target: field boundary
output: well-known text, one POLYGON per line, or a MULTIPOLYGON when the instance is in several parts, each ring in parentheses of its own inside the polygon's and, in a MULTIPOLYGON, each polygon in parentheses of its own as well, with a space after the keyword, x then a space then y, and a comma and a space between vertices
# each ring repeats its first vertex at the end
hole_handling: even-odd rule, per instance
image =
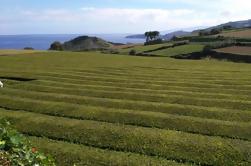
POLYGON ((226 60, 234 62, 245 63, 251 63, 251 56, 249 55, 234 54, 230 53, 226 53, 214 51, 210 51, 206 54, 203 52, 198 52, 187 54, 179 55, 171 57, 177 59, 182 59, 199 60, 205 58, 211 58, 221 60, 226 60))

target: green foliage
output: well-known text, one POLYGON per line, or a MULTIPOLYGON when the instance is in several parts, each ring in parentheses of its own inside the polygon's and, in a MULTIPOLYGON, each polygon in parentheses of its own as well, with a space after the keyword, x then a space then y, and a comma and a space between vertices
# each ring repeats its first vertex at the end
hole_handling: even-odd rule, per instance
POLYGON ((129 55, 136 55, 137 51, 136 53, 136 50, 132 49, 129 53, 129 55))
POLYGON ((105 165, 109 166, 113 165, 115 166, 119 165, 126 166, 147 166, 151 165, 172 166, 194 166, 191 164, 186 164, 180 163, 170 160, 163 158, 151 156, 142 155, 133 153, 129 153, 114 151, 107 149, 103 149, 92 147, 81 145, 74 144, 62 141, 57 141, 44 138, 32 137, 28 138, 41 149, 51 154, 57 158, 57 164, 61 166, 69 166, 73 163, 77 163, 74 165, 79 166, 85 165, 96 166, 105 165))
POLYGON ((206 165, 223 165, 221 164, 229 165, 242 164, 250 162, 251 143, 247 141, 227 139, 216 137, 211 137, 203 135, 197 135, 189 133, 168 130, 152 129, 120 124, 116 125, 109 123, 94 121, 77 120, 73 119, 55 117, 43 115, 36 117, 34 113, 19 112, 14 114, 10 112, 7 112, 1 115, 10 118, 19 130, 34 136, 44 136, 52 138, 90 146, 98 148, 106 148, 111 150, 129 152, 152 156, 159 156, 167 159, 180 158, 186 161, 190 161, 196 163, 202 163, 206 165), (20 122, 21 119, 25 119, 25 121, 20 122), (196 139, 196 143, 192 142, 196 139))
POLYGON ((173 47, 181 46, 184 45, 189 44, 189 41, 176 41, 178 42, 174 42, 172 46, 173 47))
POLYGON ((172 48, 169 48, 157 51, 151 52, 151 54, 163 56, 170 56, 168 57, 179 55, 188 54, 196 52, 201 52, 203 50, 204 46, 205 45, 195 44, 186 44, 185 42, 185 46, 182 42, 181 46, 177 46, 172 48))
POLYGON ((60 42, 56 41, 53 43, 52 43, 49 50, 62 51, 63 51, 63 46, 60 42))
POLYGON ((94 37, 84 36, 80 36, 64 43, 63 46, 64 50, 69 51, 87 51, 104 50, 109 49, 112 45, 112 44, 100 38, 94 37))
POLYGON ((151 40, 149 41, 144 43, 144 45, 147 45, 145 46, 149 45, 162 44, 163 42, 163 40, 161 39, 153 39, 155 40, 151 40))
MULTIPOLYGON (((3 50, 0 54, 5 55, 18 54, 14 56, 0 56, 0 62, 1 80, 5 82, 6 87, 0 90, 0 117, 4 117, 11 121, 18 131, 27 134, 35 147, 44 152, 50 154, 55 158, 58 165, 66 166, 74 164, 79 165, 92 165, 97 166, 104 165, 144 166, 155 165, 220 165, 224 166, 239 165, 250 165, 251 161, 250 142, 251 101, 250 90, 251 70, 249 64, 239 63, 232 63, 210 60, 176 60, 171 58, 157 57, 122 56, 93 52, 31 52, 27 54, 23 52, 3 50)), ((145 46, 139 45, 119 50, 127 53, 134 48, 138 53, 156 49, 174 54, 187 53, 203 49, 203 45, 188 44, 171 48, 172 42, 157 45, 145 46)))
POLYGON ((236 45, 236 40, 232 39, 225 39, 224 41, 210 42, 206 44, 207 47, 205 48, 210 49, 208 48, 213 49, 222 48, 230 46, 232 46, 236 45))
POLYGON ((138 53, 153 52, 151 51, 167 47, 171 47, 172 45, 173 44, 169 42, 167 43, 158 44, 150 45, 138 45, 132 46, 128 48, 120 49, 120 52, 123 54, 129 54, 129 53, 132 49, 136 51, 138 53))
POLYGON ((30 47, 24 47, 24 50, 34 50, 34 48, 30 47))
MULTIPOLYGON (((15 130, 10 127, 10 123, 6 120, 0 119, 0 155, 2 154, 5 158, 5 164, 11 165, 24 166, 31 166, 40 165, 53 166, 55 165, 53 160, 51 157, 47 157, 41 153, 39 153, 35 147, 31 147, 31 146, 28 141, 24 138, 24 136, 20 134, 15 130)), ((1 163, 2 162, 0 158, 0 165, 1 163)))
POLYGON ((176 41, 180 41, 189 40, 191 42, 200 42, 198 43, 205 42, 212 42, 223 41, 227 38, 223 37, 224 38, 220 37, 221 38, 217 37, 220 35, 216 36, 188 36, 177 38, 176 41))
POLYGON ((151 41, 156 40, 156 39, 160 34, 160 32, 158 31, 148 31, 150 32, 145 32, 146 42, 147 43, 149 43, 151 41))

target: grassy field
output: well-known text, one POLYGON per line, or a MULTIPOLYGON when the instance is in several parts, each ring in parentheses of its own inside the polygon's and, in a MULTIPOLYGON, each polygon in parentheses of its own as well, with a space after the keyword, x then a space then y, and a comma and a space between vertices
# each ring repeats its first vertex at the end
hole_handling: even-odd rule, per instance
MULTIPOLYGON (((170 165, 217 165, 222 166, 251 165, 251 69, 250 64, 225 62, 213 60, 188 61, 161 57, 145 57, 103 54, 96 52, 73 53, 69 52, 32 52, 27 54, 16 51, 7 51, 9 56, 0 56, 0 79, 4 84, 4 88, 0 90, 0 116, 9 119, 18 130, 26 135, 36 147, 40 150, 53 155, 60 166, 77 165, 125 165, 129 166, 170 165)), ((4 51, 0 51, 2 55, 7 55, 4 51)), ((199 49, 198 45, 193 49, 199 49)), ((181 46, 190 47, 191 45, 181 46)))
POLYGON ((221 34, 220 35, 227 37, 244 38, 251 38, 251 29, 244 29, 239 30, 235 30, 229 31, 224 32, 221 34))
POLYGON ((138 53, 142 53, 146 51, 154 50, 159 48, 167 46, 171 46, 173 44, 169 43, 165 43, 161 44, 149 45, 146 46, 142 45, 138 45, 132 46, 134 45, 127 47, 119 49, 120 53, 124 54, 128 54, 131 50, 135 50, 137 54, 138 53))
POLYGON ((177 46, 177 47, 165 49, 152 52, 150 53, 154 55, 165 56, 172 56, 184 54, 188 54, 196 52, 201 52, 203 50, 204 46, 205 45, 195 44, 188 44, 190 45, 177 46))
POLYGON ((232 46, 234 47, 229 47, 218 49, 216 51, 225 53, 229 53, 243 55, 251 55, 251 47, 244 47, 232 46))
POLYGON ((165 44, 147 45, 148 46, 140 45, 132 46, 128 48, 123 48, 118 51, 122 54, 130 54, 128 53, 132 50, 135 50, 137 54, 138 53, 147 53, 152 55, 161 56, 168 56, 168 57, 177 55, 193 53, 194 52, 200 52, 203 50, 204 46, 205 45, 197 44, 192 44, 184 45, 173 47, 169 47, 170 46, 172 46, 172 43, 163 43, 165 44), (168 47, 170 48, 164 48, 167 47, 168 47))
POLYGON ((8 55, 6 56, 13 55, 19 55, 24 54, 22 55, 27 55, 40 52, 45 52, 43 51, 29 50, 0 50, 0 56, 3 56, 8 55))

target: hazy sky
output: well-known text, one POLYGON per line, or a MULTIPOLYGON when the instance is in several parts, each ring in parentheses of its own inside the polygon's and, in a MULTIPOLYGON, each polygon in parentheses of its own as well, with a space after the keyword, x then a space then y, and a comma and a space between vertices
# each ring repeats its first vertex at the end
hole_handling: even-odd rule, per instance
POLYGON ((250 1, 246 0, 40 0, 0 0, 0 34, 38 34, 87 33, 140 33, 149 30, 163 30, 178 29, 202 26, 208 26, 231 21, 251 19, 250 1))

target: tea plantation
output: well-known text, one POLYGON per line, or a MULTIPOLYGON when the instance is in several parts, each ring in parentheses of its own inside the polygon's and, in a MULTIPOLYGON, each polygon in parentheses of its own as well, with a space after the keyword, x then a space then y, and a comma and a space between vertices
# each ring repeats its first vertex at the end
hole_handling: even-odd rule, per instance
POLYGON ((110 165, 147 166, 192 165, 247 166, 251 165, 251 64, 226 62, 213 60, 179 60, 161 57, 145 57, 103 54, 96 52, 73 53, 69 52, 34 52, 0 51, 0 79, 4 84, 4 88, 0 88, 0 117, 7 119, 15 126, 18 131, 26 135, 37 149, 51 155, 56 159, 57 165, 63 166, 76 165, 110 165))

